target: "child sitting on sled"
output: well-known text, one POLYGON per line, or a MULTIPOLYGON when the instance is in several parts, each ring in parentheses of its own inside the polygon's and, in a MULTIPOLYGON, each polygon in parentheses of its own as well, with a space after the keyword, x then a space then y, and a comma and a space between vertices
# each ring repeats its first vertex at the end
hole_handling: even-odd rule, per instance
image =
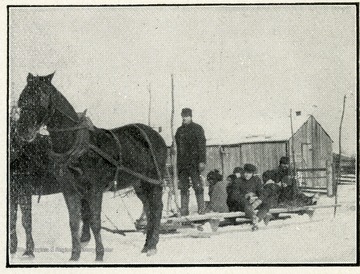
MULTIPOLYGON (((259 222, 263 220, 266 226, 270 220, 272 216, 268 213, 271 208, 276 208, 278 205, 278 201, 281 190, 280 186, 279 185, 275 183, 276 174, 275 171, 270 170, 263 172, 262 178, 264 183, 262 192, 259 198, 261 202, 257 208, 258 209, 257 216, 258 217, 257 221, 259 222)), ((254 227, 253 229, 255 229, 258 227, 254 227)), ((253 225, 257 226, 257 224, 253 225)))
POLYGON ((227 181, 223 181, 223 177, 216 168, 215 170, 209 172, 207 176, 207 180, 209 185, 209 194, 210 200, 207 206, 206 211, 207 212, 221 212, 221 213, 229 211, 226 203, 227 193, 227 181))

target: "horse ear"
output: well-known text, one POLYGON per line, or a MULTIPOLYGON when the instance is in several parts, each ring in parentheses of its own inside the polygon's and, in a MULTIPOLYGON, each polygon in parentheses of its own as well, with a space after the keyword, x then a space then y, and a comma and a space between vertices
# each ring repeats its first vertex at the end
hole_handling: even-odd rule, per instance
POLYGON ((27 81, 28 83, 33 81, 34 78, 33 74, 29 73, 27 77, 27 81))
POLYGON ((49 75, 45 76, 44 75, 44 80, 49 83, 51 83, 51 81, 55 73, 55 72, 49 75))

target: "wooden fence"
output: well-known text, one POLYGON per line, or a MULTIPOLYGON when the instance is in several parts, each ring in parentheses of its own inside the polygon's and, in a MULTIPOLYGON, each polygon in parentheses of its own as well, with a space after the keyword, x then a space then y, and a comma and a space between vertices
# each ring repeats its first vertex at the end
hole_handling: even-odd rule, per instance
POLYGON ((341 174, 341 175, 340 179, 339 184, 344 185, 355 185, 356 183, 356 175, 354 174, 341 174))

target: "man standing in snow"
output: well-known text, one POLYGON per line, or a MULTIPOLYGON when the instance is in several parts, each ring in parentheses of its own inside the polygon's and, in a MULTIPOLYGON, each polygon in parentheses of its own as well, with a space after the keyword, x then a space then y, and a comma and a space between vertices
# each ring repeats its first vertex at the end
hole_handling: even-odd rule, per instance
POLYGON ((192 110, 188 108, 183 108, 181 114, 183 123, 177 130, 175 137, 177 148, 177 165, 179 176, 179 187, 181 195, 181 215, 184 216, 189 215, 189 198, 190 178, 196 197, 198 208, 198 214, 204 214, 205 207, 204 202, 204 190, 200 176, 201 172, 205 169, 206 157, 206 140, 203 128, 198 124, 194 123, 192 120, 192 110))

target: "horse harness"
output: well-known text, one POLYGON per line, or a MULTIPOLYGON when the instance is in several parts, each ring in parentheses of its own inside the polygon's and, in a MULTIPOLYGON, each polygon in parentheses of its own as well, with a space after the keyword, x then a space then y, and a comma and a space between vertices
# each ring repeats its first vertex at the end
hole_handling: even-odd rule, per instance
POLYGON ((133 127, 137 128, 142 136, 146 141, 148 143, 151 154, 157 173, 159 179, 158 180, 151 178, 124 166, 122 163, 121 144, 118 138, 114 132, 110 130, 106 130, 112 137, 115 140, 119 156, 119 160, 118 161, 95 145, 90 143, 90 136, 89 131, 94 129, 94 128, 90 120, 86 117, 85 114, 79 114, 80 121, 80 125, 74 127, 57 129, 58 128, 48 129, 49 132, 53 132, 76 131, 76 139, 71 149, 64 153, 57 153, 51 150, 49 154, 57 167, 58 173, 57 175, 61 177, 65 175, 64 169, 71 169, 82 172, 80 168, 76 167, 76 162, 80 156, 90 149, 116 167, 116 170, 113 182, 116 189, 118 175, 120 171, 125 172, 144 181, 157 185, 163 185, 162 175, 154 151, 152 144, 145 131, 135 124, 132 124, 133 127))

